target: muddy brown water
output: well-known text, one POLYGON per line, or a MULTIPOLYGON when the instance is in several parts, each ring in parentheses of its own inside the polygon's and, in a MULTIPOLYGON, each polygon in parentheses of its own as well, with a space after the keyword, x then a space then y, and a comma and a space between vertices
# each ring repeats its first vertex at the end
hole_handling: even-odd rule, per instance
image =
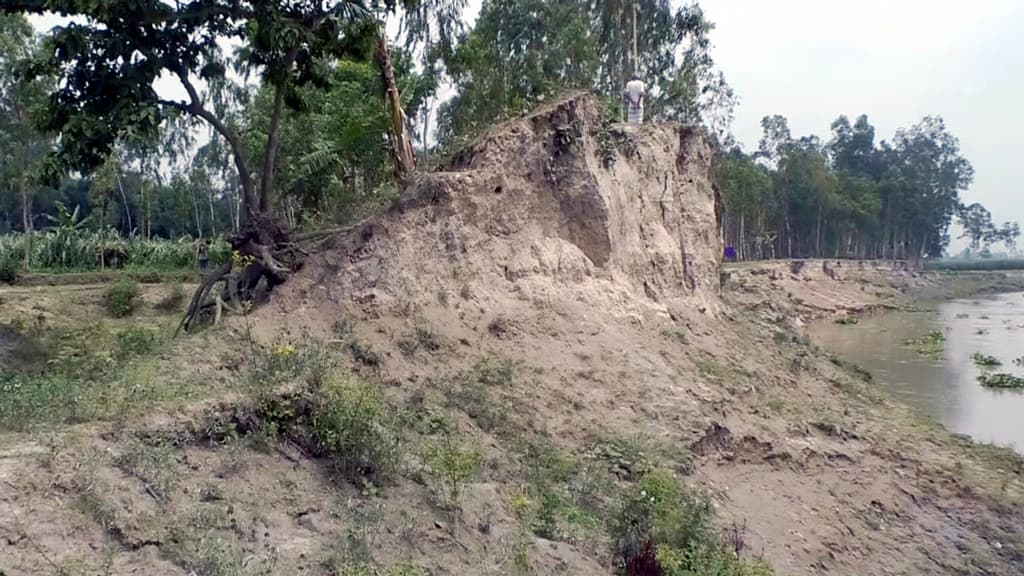
POLYGON ((876 385, 883 386, 894 396, 912 405, 940 422, 949 430, 971 436, 974 440, 1012 447, 1024 455, 1024 391, 986 389, 976 381, 981 369, 970 359, 975 352, 993 356, 1003 363, 994 370, 1024 376, 1024 367, 1014 365, 1014 359, 1024 356, 1024 293, 1009 293, 989 297, 948 301, 929 312, 890 312, 863 318, 856 325, 841 325, 830 322, 815 323, 808 328, 812 341, 842 358, 862 366, 873 374, 876 385), (942 358, 928 358, 906 346, 906 341, 934 330, 943 331, 945 340, 942 358))

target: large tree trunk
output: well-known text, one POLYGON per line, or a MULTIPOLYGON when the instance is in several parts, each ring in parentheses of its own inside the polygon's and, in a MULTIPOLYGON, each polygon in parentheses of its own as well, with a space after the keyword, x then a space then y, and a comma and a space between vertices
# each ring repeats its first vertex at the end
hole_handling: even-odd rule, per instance
POLYGON ((282 86, 276 86, 271 121, 267 137, 262 170, 259 203, 259 212, 265 215, 270 213, 271 200, 275 178, 275 172, 276 156, 279 145, 279 132, 283 105, 284 91, 282 86))
POLYGON ((378 32, 376 55, 383 79, 385 104, 389 107, 390 117, 390 123, 388 136, 391 149, 390 151, 396 175, 399 179, 404 179, 415 171, 415 157, 405 125, 399 90, 396 83, 390 54, 384 34, 383 29, 378 32))

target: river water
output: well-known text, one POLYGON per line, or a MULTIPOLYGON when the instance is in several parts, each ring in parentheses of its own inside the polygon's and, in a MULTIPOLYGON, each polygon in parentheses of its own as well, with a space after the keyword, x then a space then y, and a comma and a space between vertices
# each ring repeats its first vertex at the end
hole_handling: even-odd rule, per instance
POLYGON ((890 312, 862 318, 856 325, 840 325, 829 322, 816 323, 809 327, 812 341, 842 358, 860 365, 873 374, 876 385, 884 386, 892 395, 912 405, 939 421, 950 431, 969 435, 977 441, 1009 446, 1024 455, 1024 391, 987 389, 977 382, 980 370, 970 358, 976 352, 993 356, 1003 362, 996 370, 1024 376, 1024 368, 1014 364, 1012 360, 1024 356, 1024 293, 1009 293, 981 298, 947 301, 930 312, 890 312), (919 337, 933 330, 943 331, 945 339, 942 359, 929 358, 906 346, 907 340, 919 337))

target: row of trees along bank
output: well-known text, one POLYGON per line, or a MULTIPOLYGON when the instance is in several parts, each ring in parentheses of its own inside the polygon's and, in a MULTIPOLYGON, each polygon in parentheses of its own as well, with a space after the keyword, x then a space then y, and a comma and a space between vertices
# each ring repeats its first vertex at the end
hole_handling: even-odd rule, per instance
POLYGON ((979 204, 963 205, 960 195, 972 184, 973 167, 961 154, 958 140, 949 133, 941 117, 926 117, 910 127, 898 130, 892 140, 876 143, 875 130, 863 114, 852 123, 842 115, 831 124, 831 139, 823 143, 817 136, 793 137, 785 117, 774 115, 762 119, 763 133, 757 150, 750 155, 735 147, 723 153, 716 162, 715 175, 726 205, 723 234, 726 246, 733 246, 739 260, 775 258, 838 258, 919 260, 942 255, 949 242, 948 232, 954 219, 959 220, 975 252, 983 244, 1004 242, 1012 254, 1020 230, 1016 223, 993 224, 990 213, 979 204))

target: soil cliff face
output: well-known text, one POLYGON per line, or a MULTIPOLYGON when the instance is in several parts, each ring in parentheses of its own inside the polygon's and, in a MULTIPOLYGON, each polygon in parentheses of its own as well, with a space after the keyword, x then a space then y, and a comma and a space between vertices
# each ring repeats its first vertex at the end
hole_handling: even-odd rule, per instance
POLYGON ((469 291, 484 299, 509 290, 526 299, 546 299, 563 289, 585 298, 606 297, 609 291, 636 302, 607 302, 622 314, 670 314, 680 306, 701 308, 713 313, 718 308, 720 239, 717 230, 715 197, 710 180, 711 145, 700 131, 677 125, 614 127, 607 124, 597 101, 585 96, 559 102, 537 113, 505 125, 464 150, 443 171, 424 176, 407 198, 384 217, 370 221, 326 254, 317 258, 286 287, 286 301, 317 286, 333 302, 352 302, 372 314, 404 309, 417 300, 434 300, 439 293, 469 291))
MULTIPOLYGON (((921 420, 882 395, 855 370, 804 343, 799 332, 807 319, 903 305, 910 291, 945 292, 943 279, 896 270, 831 262, 762 263, 721 268, 716 196, 710 180, 711 146, 698 131, 679 125, 623 127, 606 124, 595 100, 578 96, 501 126, 454 158, 444 171, 424 176, 398 206, 342 238, 311 261, 258 312, 255 329, 263 339, 330 337, 339 320, 351 327, 361 346, 380 352, 379 376, 405 399, 447 399, 452 374, 471 369, 482 358, 503 358, 517 365, 526 377, 506 392, 516 401, 508 410, 527 421, 521 430, 543 434, 579 453, 591 450, 599 438, 641 436, 691 452, 696 470, 692 481, 710 490, 725 520, 744 533, 746 553, 763 554, 781 574, 1018 573, 1024 556, 1024 535, 1010 524, 1024 493, 1019 468, 1004 474, 1013 455, 980 450, 921 420)), ((613 571, 607 548, 574 546, 534 565, 534 573, 593 573, 613 571)), ((504 503, 515 495, 515 451, 504 441, 468 423, 494 447, 496 465, 483 482, 504 503)), ((469 552, 444 573, 472 573, 475 556, 469 552)), ((466 504, 467 516, 485 514, 480 502, 466 504)), ((507 574, 507 557, 496 564, 507 574)))

